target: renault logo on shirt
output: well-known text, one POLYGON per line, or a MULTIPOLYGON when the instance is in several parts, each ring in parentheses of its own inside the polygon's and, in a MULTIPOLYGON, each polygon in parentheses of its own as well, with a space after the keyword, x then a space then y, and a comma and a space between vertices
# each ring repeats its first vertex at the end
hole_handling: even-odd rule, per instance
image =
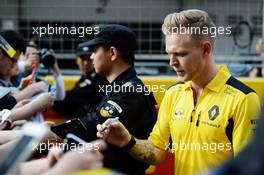
POLYGON ((216 105, 215 105, 212 107, 211 108, 208 112, 209 118, 211 120, 215 120, 219 115, 219 107, 216 105))
POLYGON ((184 114, 184 109, 182 108, 176 108, 175 113, 176 116, 180 116, 184 114))

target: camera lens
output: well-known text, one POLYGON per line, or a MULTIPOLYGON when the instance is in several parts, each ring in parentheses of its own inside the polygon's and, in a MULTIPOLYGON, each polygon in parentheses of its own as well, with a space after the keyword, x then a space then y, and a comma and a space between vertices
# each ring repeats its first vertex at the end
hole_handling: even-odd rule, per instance
POLYGON ((46 68, 50 68, 54 66, 55 62, 55 57, 50 53, 48 49, 44 48, 45 49, 41 49, 39 53, 40 53, 41 62, 46 68))

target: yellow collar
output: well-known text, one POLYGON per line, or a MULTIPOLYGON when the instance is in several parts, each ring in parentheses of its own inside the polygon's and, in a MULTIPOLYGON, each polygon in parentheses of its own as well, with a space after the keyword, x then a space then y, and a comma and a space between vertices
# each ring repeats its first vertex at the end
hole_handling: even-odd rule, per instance
MULTIPOLYGON (((226 81, 230 78, 231 74, 230 73, 225 65, 218 65, 217 67, 218 71, 216 75, 206 86, 206 88, 207 88, 213 91, 218 92, 221 90, 226 83, 226 81)), ((188 82, 186 82, 184 86, 184 90, 187 90, 191 88, 191 84, 189 80, 188 82)))

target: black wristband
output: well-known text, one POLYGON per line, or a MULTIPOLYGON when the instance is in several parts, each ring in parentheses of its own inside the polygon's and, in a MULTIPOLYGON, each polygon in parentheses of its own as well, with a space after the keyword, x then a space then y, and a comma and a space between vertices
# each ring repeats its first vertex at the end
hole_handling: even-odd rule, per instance
POLYGON ((125 151, 129 151, 136 143, 135 137, 132 135, 131 134, 131 138, 130 141, 124 146, 120 148, 125 151))

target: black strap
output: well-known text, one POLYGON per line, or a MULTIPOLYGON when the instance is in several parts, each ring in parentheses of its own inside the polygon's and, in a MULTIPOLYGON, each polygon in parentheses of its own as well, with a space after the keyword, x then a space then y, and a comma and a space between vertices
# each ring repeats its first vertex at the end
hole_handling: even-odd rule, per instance
POLYGON ((122 150, 127 151, 129 151, 136 143, 135 137, 132 135, 131 134, 131 139, 130 140, 126 145, 122 147, 122 150))

